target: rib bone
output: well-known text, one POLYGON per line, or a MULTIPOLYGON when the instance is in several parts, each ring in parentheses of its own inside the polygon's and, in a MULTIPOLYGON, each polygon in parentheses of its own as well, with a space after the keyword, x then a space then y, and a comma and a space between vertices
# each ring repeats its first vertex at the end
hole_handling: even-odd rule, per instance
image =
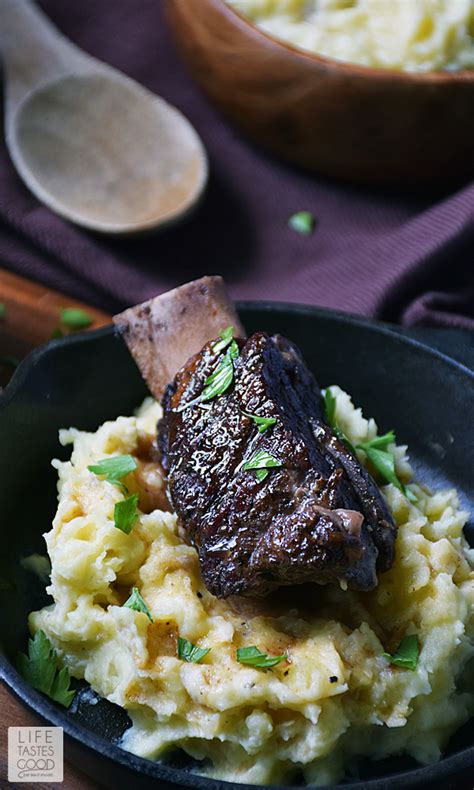
POLYGON ((142 375, 155 398, 161 400, 167 385, 190 357, 200 351, 203 346, 231 324, 234 328, 234 335, 244 338, 246 334, 235 309, 227 294, 222 277, 218 276, 207 276, 172 290, 114 316, 113 320, 123 337, 142 375))

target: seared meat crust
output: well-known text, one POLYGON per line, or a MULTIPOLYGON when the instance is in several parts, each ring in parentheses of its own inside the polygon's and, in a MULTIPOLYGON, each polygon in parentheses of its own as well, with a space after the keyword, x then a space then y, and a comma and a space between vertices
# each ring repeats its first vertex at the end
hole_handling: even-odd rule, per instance
POLYGON ((207 377, 215 370, 225 351, 216 355, 210 342, 179 371, 163 398, 164 416, 158 427, 158 440, 168 481, 169 498, 190 541, 198 550, 203 578, 208 589, 219 598, 234 595, 265 595, 279 586, 313 582, 321 584, 342 581, 351 589, 370 590, 377 585, 377 571, 387 570, 393 561, 396 526, 376 483, 326 423, 322 410, 320 389, 295 346, 283 338, 259 332, 247 340, 237 340, 241 354, 234 362, 234 382, 227 392, 207 402, 198 401, 207 377), (254 471, 244 471, 243 465, 258 452, 267 451, 282 464, 259 482, 254 471), (276 418, 276 423, 262 434, 246 413, 276 418))

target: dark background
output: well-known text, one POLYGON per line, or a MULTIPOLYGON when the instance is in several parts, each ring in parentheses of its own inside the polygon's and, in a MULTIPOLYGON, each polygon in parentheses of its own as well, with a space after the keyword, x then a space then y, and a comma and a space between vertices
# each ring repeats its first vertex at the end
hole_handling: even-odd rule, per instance
POLYGON ((42 0, 41 6, 65 34, 90 53, 119 68, 184 111, 202 137, 210 155, 211 174, 207 196, 197 213, 186 223, 153 237, 131 240, 105 238, 74 227, 44 208, 26 189, 14 171, 3 143, 0 147, 0 265, 112 312, 205 273, 223 273, 234 297, 276 299, 327 306, 411 325, 474 326, 473 250, 474 246, 474 187, 471 183, 444 193, 415 194, 353 188, 300 172, 255 149, 225 122, 204 99, 181 64, 165 27, 160 0, 81 0, 77 2, 42 0), (288 216, 299 210, 312 210, 318 222, 313 236, 302 237, 287 227, 288 216))

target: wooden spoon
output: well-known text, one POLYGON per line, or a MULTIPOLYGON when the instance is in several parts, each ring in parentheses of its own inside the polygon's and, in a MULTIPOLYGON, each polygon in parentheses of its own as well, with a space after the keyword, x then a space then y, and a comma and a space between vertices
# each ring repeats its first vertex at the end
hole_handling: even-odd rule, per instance
POLYGON ((3 58, 6 84, 5 119, 6 140, 11 157, 21 177, 32 192, 52 210, 75 223, 94 230, 114 234, 139 232, 169 223, 185 213, 196 203, 205 186, 208 170, 206 153, 200 138, 187 120, 177 109, 116 70, 85 54, 56 30, 42 12, 29 0, 0 0, 0 50, 3 58))
POLYGON ((0 323, 0 389, 6 385, 15 368, 15 361, 23 359, 33 348, 51 339, 53 332, 61 327, 61 309, 66 308, 76 308, 86 312, 91 321, 90 329, 96 329, 110 322, 111 316, 101 311, 42 285, 31 281, 0 268, 0 303, 3 307, 0 323))

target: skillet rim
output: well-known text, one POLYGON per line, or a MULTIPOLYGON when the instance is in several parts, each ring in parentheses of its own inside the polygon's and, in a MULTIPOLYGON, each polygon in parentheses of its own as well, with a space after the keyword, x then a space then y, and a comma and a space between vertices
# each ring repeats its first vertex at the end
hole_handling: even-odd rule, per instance
MULTIPOLYGON (((402 344, 412 346, 453 366, 474 379, 474 370, 453 357, 426 343, 419 339, 419 332, 425 329, 431 331, 435 330, 441 334, 458 332, 462 335, 464 329, 440 327, 406 327, 388 323, 346 312, 299 303, 281 301, 251 300, 235 300, 237 311, 258 310, 265 312, 291 312, 304 316, 311 315, 332 320, 340 323, 367 328, 379 334, 385 335, 402 344), (410 337, 409 333, 412 328, 417 337, 410 337)), ((79 343, 90 342, 97 338, 118 333, 114 325, 110 324, 94 330, 82 331, 59 338, 50 340, 34 349, 23 359, 15 370, 8 384, 0 393, 0 411, 12 399, 25 380, 29 372, 41 359, 46 354, 66 345, 74 346, 79 343)))
MULTIPOLYGON (((136 756, 77 723, 64 711, 30 686, 20 675, 4 654, 0 642, 0 680, 26 708, 37 714, 42 720, 63 728, 65 733, 78 745, 91 749, 97 755, 152 779, 166 781, 177 787, 193 787, 199 790, 255 790, 301 790, 301 786, 289 785, 251 785, 212 779, 136 756)), ((236 301, 238 311, 260 311, 264 313, 292 313, 303 317, 308 316, 331 320, 343 325, 362 327, 389 338, 394 342, 409 347, 431 357, 433 364, 440 363, 452 367, 474 382, 474 371, 462 363, 433 347, 409 336, 409 328, 403 327, 403 334, 396 326, 347 313, 303 304, 260 300, 256 301, 236 301)), ((453 755, 443 758, 438 762, 399 773, 345 785, 352 790, 398 790, 402 788, 414 788, 447 778, 460 778, 460 772, 474 768, 474 746, 469 746, 453 755)), ((100 338, 116 334, 116 328, 111 324, 96 330, 77 333, 45 343, 32 351, 19 365, 6 388, 0 394, 0 420, 3 411, 15 397, 36 367, 41 364, 44 357, 65 346, 73 347, 85 343, 93 343, 100 338)))

